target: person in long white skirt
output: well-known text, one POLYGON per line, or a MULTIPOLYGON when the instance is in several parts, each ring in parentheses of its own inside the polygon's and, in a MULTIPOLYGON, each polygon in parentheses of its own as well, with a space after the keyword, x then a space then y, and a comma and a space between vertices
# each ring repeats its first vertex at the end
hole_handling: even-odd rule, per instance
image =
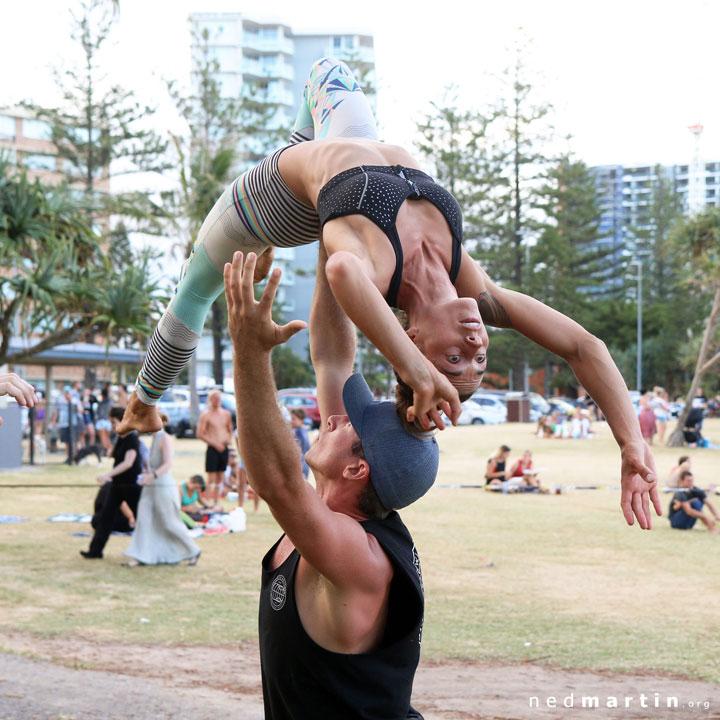
MULTIPOLYGON (((181 518, 179 494, 174 480, 170 472, 173 451, 170 437, 163 429, 153 434, 149 465, 149 472, 143 473, 142 479, 143 489, 138 508, 136 524, 131 543, 125 555, 133 559, 126 564, 131 567, 139 565, 176 564, 184 561, 189 565, 196 564, 201 552, 189 535, 188 530, 181 518)), ((167 417, 162 419, 167 425, 167 417)))

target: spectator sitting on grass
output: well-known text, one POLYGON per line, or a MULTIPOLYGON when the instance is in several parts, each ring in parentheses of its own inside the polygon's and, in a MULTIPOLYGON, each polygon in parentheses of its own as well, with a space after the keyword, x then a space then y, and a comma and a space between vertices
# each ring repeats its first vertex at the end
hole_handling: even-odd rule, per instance
POLYGON ((187 482, 181 483, 179 490, 180 494, 181 506, 182 511, 189 515, 196 514, 203 515, 209 513, 223 512, 221 505, 213 505, 207 502, 201 495, 205 490, 205 482, 203 476, 198 474, 191 477, 187 482))
POLYGON ((485 478, 486 480, 486 485, 493 486, 500 486, 507 478, 506 464, 511 448, 502 444, 495 454, 488 460, 485 478))
POLYGON ((538 422, 536 433, 537 437, 544 438, 552 437, 553 433, 552 422, 552 415, 549 413, 541 416, 538 422))
POLYGON ((525 450, 520 458, 511 465, 508 476, 508 480, 517 484, 536 488, 540 486, 539 478, 533 470, 532 455, 531 450, 525 450))
POLYGON ((716 534, 720 532, 716 526, 716 520, 720 520, 720 517, 712 504, 708 501, 705 491, 695 487, 692 473, 688 471, 683 471, 680 480, 680 490, 675 493, 670 504, 668 516, 670 521, 671 527, 675 529, 688 530, 692 529, 699 518, 705 524, 709 532, 716 534), (705 504, 713 517, 702 511, 705 504))
POLYGON ((691 471, 691 461, 689 456, 684 455, 679 458, 676 466, 671 469, 667 483, 667 487, 674 487, 672 488, 680 487, 680 480, 681 474, 685 471, 691 471))

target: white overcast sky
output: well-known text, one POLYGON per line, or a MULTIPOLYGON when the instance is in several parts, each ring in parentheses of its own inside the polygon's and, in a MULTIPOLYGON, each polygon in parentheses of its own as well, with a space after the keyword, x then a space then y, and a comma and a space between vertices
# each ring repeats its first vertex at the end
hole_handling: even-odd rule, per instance
MULTIPOLYGON (((460 86, 464 104, 481 106, 496 99, 494 79, 510 59, 506 51, 518 26, 535 41, 530 61, 534 73, 545 79, 537 99, 551 102, 557 110, 555 125, 562 134, 573 134, 572 149, 589 164, 648 162, 688 163, 692 147, 688 124, 703 123, 703 158, 720 161, 720 93, 718 89, 720 2, 713 0, 473 0, 364 0, 360 2, 267 0, 121 0, 114 47, 107 68, 117 81, 136 90, 141 99, 161 104, 164 124, 176 122, 164 98, 163 78, 186 79, 189 68, 187 13, 198 10, 246 13, 252 17, 281 19, 295 30, 341 31, 356 30, 374 34, 379 93, 378 109, 386 140, 411 147, 413 122, 450 81, 460 86)), ((73 50, 68 40, 69 10, 75 3, 56 0, 1 0, 0 106, 25 98, 41 103, 52 102, 54 90, 47 67, 70 62, 73 50)))

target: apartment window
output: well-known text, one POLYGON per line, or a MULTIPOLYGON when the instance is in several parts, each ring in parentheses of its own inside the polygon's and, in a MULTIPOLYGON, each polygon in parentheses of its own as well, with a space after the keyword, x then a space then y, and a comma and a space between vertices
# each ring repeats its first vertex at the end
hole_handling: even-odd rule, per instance
POLYGON ((716 182, 716 178, 713 176, 706 176, 705 181, 706 185, 714 185, 716 182))
POLYGON ((7 140, 15 140, 16 126, 16 122, 14 117, 0 115, 0 139, 7 140))
POLYGON ((273 40, 278 38, 278 27, 262 27, 260 31, 260 35, 262 39, 267 40, 273 40))
POLYGON ((688 172, 688 167, 687 165, 683 165, 679 167, 679 172, 684 174, 688 172))
POLYGON ((709 163, 705 165, 705 168, 707 172, 715 172, 718 168, 718 164, 716 163, 709 163))
POLYGON ((23 119, 22 124, 22 133, 25 138, 40 140, 51 140, 51 127, 47 122, 35 119, 23 119))
POLYGON ((38 154, 26 154, 23 158, 23 163, 29 170, 41 170, 54 171, 56 168, 56 158, 54 155, 38 154))
POLYGON ((714 198, 715 196, 715 191, 714 189, 710 189, 706 191, 706 198, 714 198))

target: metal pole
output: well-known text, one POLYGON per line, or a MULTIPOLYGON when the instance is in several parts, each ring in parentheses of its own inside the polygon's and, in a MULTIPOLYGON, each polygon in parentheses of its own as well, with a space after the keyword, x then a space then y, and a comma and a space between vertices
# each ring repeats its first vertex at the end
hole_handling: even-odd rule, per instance
POLYGON ((68 456, 67 463, 72 466, 74 451, 73 434, 76 418, 74 418, 75 412, 75 408, 72 396, 68 402, 68 456))
POLYGON ((34 447, 35 425, 36 408, 32 406, 29 410, 29 464, 34 466, 34 447))
POLYGON ((638 296, 637 319, 637 367, 636 371, 637 383, 637 389, 640 393, 642 385, 642 268, 643 266, 642 259, 638 258, 637 262, 638 266, 638 296))

